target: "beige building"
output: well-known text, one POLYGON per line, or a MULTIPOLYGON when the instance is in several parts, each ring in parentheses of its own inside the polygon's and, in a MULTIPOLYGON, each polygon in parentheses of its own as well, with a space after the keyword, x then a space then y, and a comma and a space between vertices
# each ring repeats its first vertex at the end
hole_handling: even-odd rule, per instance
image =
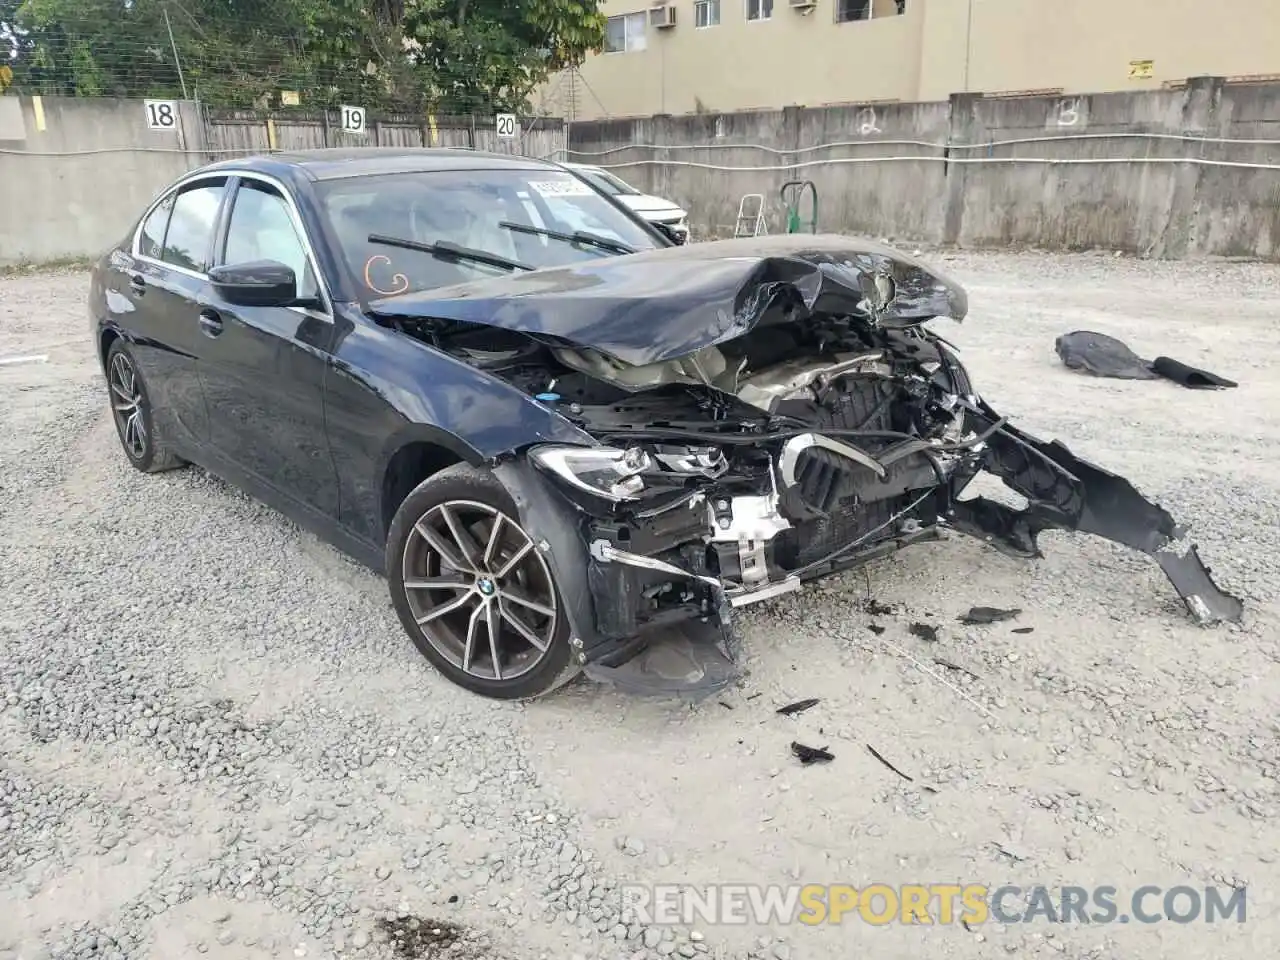
POLYGON ((609 19, 606 52, 590 57, 575 75, 557 75, 536 98, 545 112, 583 119, 873 102, 939 100, 960 92, 998 93, 1060 90, 1067 93, 1149 88, 1195 76, 1255 77, 1280 75, 1280 0, 952 0, 653 0, 602 0, 609 19))

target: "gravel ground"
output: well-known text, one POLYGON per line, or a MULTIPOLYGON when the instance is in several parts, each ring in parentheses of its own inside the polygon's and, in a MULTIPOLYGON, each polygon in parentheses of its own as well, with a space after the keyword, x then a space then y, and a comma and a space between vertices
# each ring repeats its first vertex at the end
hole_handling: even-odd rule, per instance
POLYGON ((0 367, 0 525, 6 581, 0 623, 0 958, 71 957, 420 957, 635 960, 701 956, 809 960, 916 957, 1253 957, 1273 952, 1277 936, 1280 603, 1275 562, 1280 549, 1280 269, 1260 265, 1148 263, 1102 256, 942 255, 972 292, 972 322, 947 327, 988 399, 1035 434, 1055 436, 1134 481, 1191 526, 1220 583, 1247 599, 1246 624, 1206 631, 1192 626, 1154 563, 1092 538, 1049 534, 1041 563, 1014 561, 955 536, 751 612, 743 626, 753 670, 744 687, 695 708, 635 699, 582 682, 535 706, 493 704, 459 691, 434 674, 401 634, 381 581, 198 469, 144 478, 120 454, 86 333, 83 273, 0 279, 0 357, 47 353, 48 363, 0 367), (1125 895, 1143 884, 1248 885, 1247 924, 998 925, 646 928, 619 910, 619 883, 749 882, 1113 884, 1125 895), (1168 354, 1241 381, 1238 391, 1199 393, 1164 383, 1091 380, 1060 367, 1052 338, 1074 328, 1114 333, 1145 355, 1168 354), (1023 609, 1017 623, 963 628, 955 617, 974 604, 1023 609), (803 768, 788 755, 791 740, 831 747, 835 762, 803 768), (796 718, 776 717, 775 707, 808 696, 822 701, 796 718), (913 621, 940 626, 932 644, 909 632, 913 621), (897 777, 866 750, 868 743, 915 780, 897 777), (866 614, 868 592, 895 613, 866 614))

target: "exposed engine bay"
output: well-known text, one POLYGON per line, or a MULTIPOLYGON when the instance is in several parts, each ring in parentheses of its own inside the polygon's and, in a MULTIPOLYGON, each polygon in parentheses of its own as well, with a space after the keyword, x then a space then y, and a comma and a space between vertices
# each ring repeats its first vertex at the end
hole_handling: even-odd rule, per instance
MULTIPOLYGON (((693 349, 659 351, 613 350, 570 340, 542 324, 523 330, 474 322, 459 310, 446 319, 427 310, 396 320, 402 330, 523 391, 579 428, 599 446, 534 445, 526 458, 570 505, 575 537, 587 547, 585 590, 595 599, 593 628, 579 654, 586 670, 617 681, 657 626, 694 623, 717 625, 724 662, 734 661, 728 628, 730 609, 799 590, 809 580, 862 564, 951 527, 1016 556, 1039 557, 1037 534, 1051 528, 1093 533, 1142 551, 1157 559, 1193 617, 1203 624, 1241 618, 1241 601, 1219 590, 1169 514, 1140 495, 1128 482, 1012 427, 977 395, 954 349, 912 316, 894 319, 886 308, 897 296, 891 273, 849 270, 836 297, 797 281, 765 284, 758 273, 733 304, 733 334, 722 325, 693 349), (965 487, 984 469, 1028 501, 1022 511, 985 498, 960 499, 965 487)), ((694 653, 702 678, 685 686, 717 689, 733 671, 694 653)), ((843 279, 818 257, 822 283, 843 279)))

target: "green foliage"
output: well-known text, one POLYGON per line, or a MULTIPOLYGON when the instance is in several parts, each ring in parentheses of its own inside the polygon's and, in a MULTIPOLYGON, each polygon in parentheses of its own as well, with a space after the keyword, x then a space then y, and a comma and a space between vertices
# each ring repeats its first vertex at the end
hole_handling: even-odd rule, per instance
POLYGON ((604 20, 596 0, 293 0, 65 0, 0 0, 0 63, 9 63, 16 92, 72 96, 179 97, 184 91, 216 107, 241 108, 279 105, 281 91, 299 91, 303 109, 354 102, 380 113, 481 113, 526 110, 529 94, 552 72, 577 62, 603 44, 604 20))
POLYGON ((414 63, 427 68, 434 81, 433 98, 438 104, 455 104, 462 112, 505 111, 519 112, 527 108, 528 97, 552 72, 581 62, 587 53, 602 48, 606 17, 599 11, 597 0, 524 0, 520 4, 502 0, 406 0, 404 30, 413 45, 414 63))

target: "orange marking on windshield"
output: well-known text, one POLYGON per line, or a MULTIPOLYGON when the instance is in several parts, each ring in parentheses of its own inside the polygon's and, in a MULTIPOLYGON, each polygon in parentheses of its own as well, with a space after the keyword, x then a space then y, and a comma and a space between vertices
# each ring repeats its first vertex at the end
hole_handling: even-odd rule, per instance
POLYGON ((401 273, 395 273, 391 278, 397 285, 397 289, 389 290, 384 290, 376 286, 370 274, 371 269, 376 262, 380 261, 390 266, 392 261, 384 255, 373 255, 367 261, 364 268, 364 279, 367 286, 370 290, 383 295, 396 295, 407 291, 410 285, 407 277, 401 273))

